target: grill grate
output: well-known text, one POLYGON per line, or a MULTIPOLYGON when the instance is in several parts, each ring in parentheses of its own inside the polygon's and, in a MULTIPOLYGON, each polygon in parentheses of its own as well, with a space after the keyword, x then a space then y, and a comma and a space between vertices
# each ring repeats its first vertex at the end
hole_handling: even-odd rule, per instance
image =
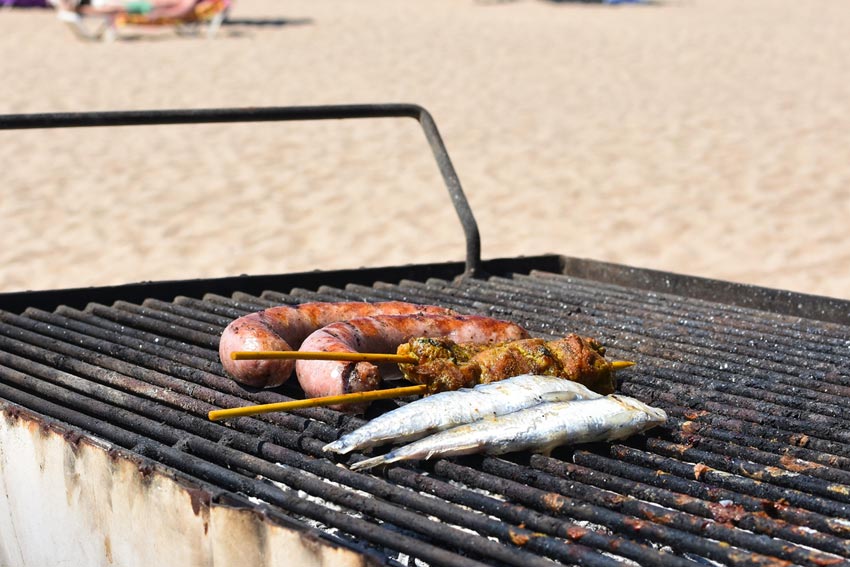
POLYGON ((67 424, 139 455, 140 462, 159 462, 195 480, 215 500, 246 497, 262 500, 269 516, 320 530, 321 536, 355 548, 389 565, 406 556, 441 565, 552 565, 550 560, 581 565, 612 565, 630 561, 640 565, 850 565, 850 410, 844 402, 850 393, 847 369, 850 327, 538 271, 483 279, 428 279, 263 293, 223 295, 89 305, 83 310, 62 306, 53 311, 31 308, 20 314, 0 311, 0 407, 20 412, 22 407, 67 424), (363 422, 325 408, 234 419, 225 425, 208 421, 205 414, 215 408, 280 401, 300 394, 292 383, 276 391, 251 392, 226 379, 217 358, 218 336, 230 319, 282 302, 388 299, 438 304, 464 311, 511 319, 544 338, 572 331, 600 338, 614 358, 634 359, 639 365, 622 375, 621 391, 667 410, 668 425, 624 442, 557 449, 552 457, 522 454, 501 458, 475 457, 389 467, 381 475, 354 473, 330 460, 320 447, 363 422))

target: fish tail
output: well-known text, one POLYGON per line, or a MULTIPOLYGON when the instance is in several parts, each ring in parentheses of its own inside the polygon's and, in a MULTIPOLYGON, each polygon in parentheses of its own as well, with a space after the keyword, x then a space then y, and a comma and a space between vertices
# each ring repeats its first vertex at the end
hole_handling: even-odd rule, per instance
POLYGON ((385 455, 382 455, 366 459, 350 465, 350 469, 353 471, 363 470, 371 468, 397 460, 397 459, 388 458, 389 454, 385 455))
POLYGON ((354 446, 346 444, 341 442, 341 439, 326 445, 321 449, 325 452, 332 452, 340 454, 345 454, 353 450, 354 446))

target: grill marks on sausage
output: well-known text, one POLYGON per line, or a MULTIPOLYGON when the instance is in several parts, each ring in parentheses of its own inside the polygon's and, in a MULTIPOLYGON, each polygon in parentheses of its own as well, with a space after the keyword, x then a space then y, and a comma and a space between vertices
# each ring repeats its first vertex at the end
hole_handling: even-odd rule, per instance
POLYGON ((258 387, 275 387, 288 380, 294 367, 294 362, 289 360, 244 360, 236 361, 231 358, 231 353, 238 351, 279 351, 296 350, 310 333, 329 324, 340 321, 377 315, 402 315, 429 314, 452 315, 453 311, 447 308, 394 301, 377 303, 355 302, 340 302, 336 303, 318 302, 305 303, 295 306, 278 306, 238 318, 229 324, 222 334, 219 347, 219 356, 225 370, 234 380, 247 385, 258 387))

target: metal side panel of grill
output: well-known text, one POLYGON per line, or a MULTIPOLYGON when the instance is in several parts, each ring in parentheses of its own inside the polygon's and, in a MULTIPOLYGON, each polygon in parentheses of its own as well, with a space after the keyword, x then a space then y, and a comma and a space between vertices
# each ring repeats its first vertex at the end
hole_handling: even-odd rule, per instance
MULTIPOLYGON (((256 564, 283 564, 297 555, 299 564, 371 562, 392 565, 550 565, 554 562, 584 565, 840 565, 850 559, 850 376, 848 372, 850 326, 569 275, 557 270, 504 271, 483 279, 432 277, 406 279, 393 270, 369 283, 326 277, 325 284, 301 286, 289 279, 262 292, 205 293, 202 281, 187 282, 184 292, 172 297, 0 312, 0 391, 3 485, 0 508, 12 515, 11 526, 1 524, 8 564, 22 564, 8 547, 40 541, 26 524, 35 520, 61 551, 88 526, 99 537, 86 539, 87 554, 125 564, 156 558, 156 548, 138 542, 156 541, 184 564, 203 564, 235 557, 253 558, 256 564), (511 319, 544 338, 575 332, 600 338, 614 358, 634 359, 638 366, 620 374, 619 391, 668 411, 667 425, 622 442, 558 448, 550 457, 522 453, 500 457, 470 457, 388 467, 372 474, 349 472, 346 457, 327 457, 321 447, 363 421, 325 408, 234 419, 222 425, 205 419, 211 409, 284 400, 302 395, 294 383, 269 391, 250 391, 225 378, 217 356, 218 335, 232 318, 279 303, 388 299, 443 305, 460 311, 511 319), (74 523, 65 541, 51 527, 51 518, 74 523), (34 512, 27 500, 54 512, 34 512), (53 482, 42 489, 34 476, 53 482), (131 527, 142 534, 130 542, 131 527)), ((393 402, 375 403, 370 415, 395 407, 393 402)), ((585 263, 584 272, 600 268, 596 263, 585 263)), ((28 557, 45 557, 27 547, 28 557)))

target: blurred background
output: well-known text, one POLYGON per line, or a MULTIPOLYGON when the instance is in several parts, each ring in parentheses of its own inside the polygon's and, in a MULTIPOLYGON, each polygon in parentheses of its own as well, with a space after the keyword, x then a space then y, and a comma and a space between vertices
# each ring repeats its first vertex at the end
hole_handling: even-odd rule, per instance
MULTIPOLYGON (((701 0, 617 4, 542 1, 396 0, 236 0, 216 35, 177 33, 175 26, 118 26, 105 40, 85 41, 53 9, 0 8, 0 113, 409 102, 423 105, 434 115, 480 226, 484 258, 554 253, 850 299, 850 158, 850 80, 850 5, 839 1, 701 0)), ((463 260, 463 233, 418 124, 404 119, 286 124, 182 126, 0 132, 0 292, 135 282, 463 260)))

